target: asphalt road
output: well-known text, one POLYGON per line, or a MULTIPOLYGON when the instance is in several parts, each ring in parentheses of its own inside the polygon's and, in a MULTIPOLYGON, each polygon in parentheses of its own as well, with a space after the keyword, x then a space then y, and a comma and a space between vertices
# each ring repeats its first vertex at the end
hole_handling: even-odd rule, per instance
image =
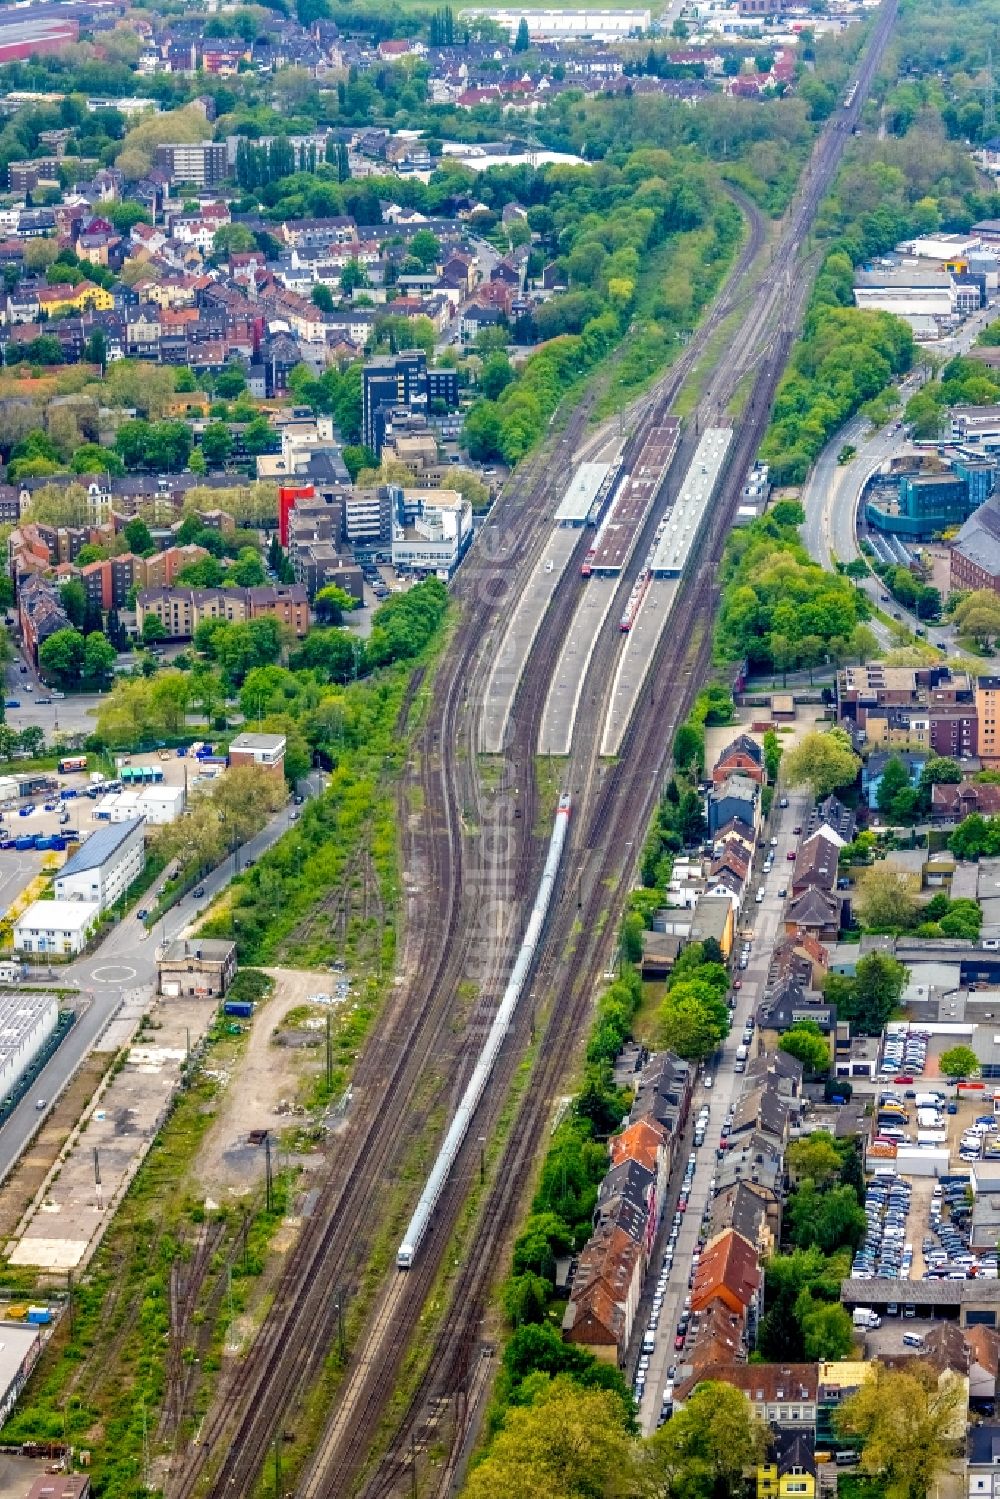
MULTIPOLYGON (((857 540, 857 514, 862 489, 871 474, 887 460, 914 451, 895 422, 871 433, 866 419, 856 416, 836 434, 821 452, 809 474, 801 496, 806 518, 801 532, 809 554, 827 570, 833 570, 834 562, 847 563, 860 556, 857 540), (838 464, 838 454, 848 445, 857 448, 856 456, 844 465, 838 464)), ((873 576, 859 581, 875 605, 888 614, 897 614, 910 631, 925 627, 928 641, 952 648, 955 637, 951 627, 927 627, 895 600, 884 602, 884 590, 873 576)), ((995 305, 972 316, 955 335, 934 345, 935 352, 946 359, 968 351, 983 327, 998 315, 995 305)), ((924 381, 916 371, 901 383, 900 391, 904 404, 924 381)), ((883 648, 893 644, 890 628, 875 620, 871 625, 883 648)))
MULTIPOLYGON (((150 998, 156 986, 156 947, 180 935, 233 879, 234 859, 229 857, 203 880, 205 894, 197 900, 190 894, 184 897, 151 932, 131 913, 115 926, 98 949, 69 965, 31 969, 28 981, 36 985, 52 980, 60 986, 78 988, 86 1003, 78 1020, 39 1076, 35 1086, 0 1129, 0 1181, 8 1173, 35 1132, 43 1115, 35 1106, 39 1097, 51 1104, 127 998, 143 995, 150 998)), ((249 859, 257 859, 293 825, 299 809, 289 802, 254 839, 236 852, 241 870, 249 859)), ((306 786, 308 796, 319 794, 324 784, 322 772, 312 772, 306 786)), ((162 880, 144 898, 152 907, 162 880)))
MULTIPOLYGON (((768 837, 778 837, 773 871, 765 878, 761 872, 766 849, 759 849, 738 926, 755 931, 747 970, 736 970, 742 980, 732 1026, 710 1090, 697 1085, 691 1111, 693 1121, 704 1102, 710 1106, 710 1121, 704 1144, 696 1153, 696 1168, 686 1211, 681 1223, 671 1274, 660 1314, 655 1349, 651 1359, 639 1415, 644 1436, 656 1429, 669 1367, 676 1366, 679 1379, 684 1375, 685 1353, 674 1348, 677 1325, 688 1293, 688 1277, 703 1215, 709 1200, 709 1187, 717 1165, 716 1152, 727 1111, 743 1089, 745 1078, 732 1070, 747 1018, 754 1013, 763 996, 775 941, 782 935, 784 902, 776 892, 786 886, 793 866, 786 854, 798 845, 791 828, 804 822, 810 804, 806 793, 789 793, 787 809, 775 808, 768 837), (762 884, 767 894, 759 907, 753 897, 762 884)), ((645 1330, 662 1255, 675 1211, 678 1189, 693 1143, 680 1152, 643 1298, 636 1321, 645 1330)))
POLYGON ((31 665, 18 655, 8 666, 5 673, 5 697, 16 698, 21 706, 5 710, 5 720, 16 732, 30 726, 42 727, 48 741, 57 733, 90 733, 94 729, 96 712, 103 699, 101 694, 73 694, 39 705, 38 698, 51 698, 51 689, 43 683, 31 665), (24 673, 20 669, 22 664, 28 668, 24 673))

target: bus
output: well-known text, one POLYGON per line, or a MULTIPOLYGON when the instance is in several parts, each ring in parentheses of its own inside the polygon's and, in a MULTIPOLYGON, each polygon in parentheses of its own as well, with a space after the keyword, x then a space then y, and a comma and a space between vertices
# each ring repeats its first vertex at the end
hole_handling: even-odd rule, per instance
POLYGON ((86 755, 66 757, 59 760, 58 765, 58 773, 65 774, 86 770, 88 762, 88 759, 86 755))

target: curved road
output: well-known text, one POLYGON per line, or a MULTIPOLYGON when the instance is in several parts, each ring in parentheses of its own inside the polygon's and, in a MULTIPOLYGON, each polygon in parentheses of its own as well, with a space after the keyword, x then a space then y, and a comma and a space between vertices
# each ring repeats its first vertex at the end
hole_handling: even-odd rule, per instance
MULTIPOLYGON (((800 495, 806 516, 801 535, 811 557, 827 570, 834 570, 835 562, 847 563, 860 556, 856 532, 856 519, 861 492, 869 476, 888 459, 913 451, 894 422, 872 433, 866 419, 856 415, 831 439, 815 461, 800 495), (845 445, 857 447, 856 457, 842 466, 836 459, 845 445)), ((935 345, 935 351, 951 357, 968 352, 982 328, 994 319, 997 309, 993 305, 972 316, 957 333, 935 345)), ((884 590, 872 574, 858 582, 876 607, 898 616, 911 631, 924 627, 917 617, 894 600, 888 601, 884 590)), ((954 643, 953 629, 929 627, 926 631, 928 642, 951 647, 954 643)), ((904 404, 923 383, 924 376, 915 370, 899 385, 904 404)), ((874 619, 872 626, 882 646, 890 649, 893 643, 889 627, 874 619)))

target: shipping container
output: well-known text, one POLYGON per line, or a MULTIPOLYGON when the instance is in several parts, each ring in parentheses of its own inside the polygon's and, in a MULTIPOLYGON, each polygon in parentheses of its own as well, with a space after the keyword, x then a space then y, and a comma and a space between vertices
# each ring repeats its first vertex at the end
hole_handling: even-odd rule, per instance
POLYGON ((33 836, 25 836, 15 840, 15 849, 19 851, 24 851, 35 848, 35 840, 33 836))
POLYGON ((29 1306, 27 1313, 27 1319, 28 1323, 36 1325, 46 1325, 52 1322, 52 1312, 48 1307, 38 1306, 29 1306))
POLYGON ((224 1014, 244 1018, 252 1018, 254 1011, 254 1003, 250 1001, 228 1000, 224 1002, 223 1009, 224 1014))

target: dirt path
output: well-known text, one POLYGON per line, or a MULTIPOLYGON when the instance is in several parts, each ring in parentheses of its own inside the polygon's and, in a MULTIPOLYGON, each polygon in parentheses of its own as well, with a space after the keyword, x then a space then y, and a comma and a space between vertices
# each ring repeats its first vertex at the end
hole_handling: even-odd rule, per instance
POLYGON ((317 1046, 279 1046, 271 1039, 290 1012, 308 1003, 310 996, 324 989, 325 977, 315 971, 274 968, 265 970, 275 981, 275 992, 257 1008, 238 1067, 222 1093, 217 1117, 205 1138, 196 1165, 196 1175, 207 1196, 221 1203, 227 1197, 242 1196, 264 1178, 265 1162, 264 1149, 248 1144, 248 1135, 255 1130, 270 1130, 274 1136, 295 1122, 296 1114, 278 1106, 295 1102, 302 1078, 317 1074, 323 1064, 322 1031, 315 1029, 317 1046))

